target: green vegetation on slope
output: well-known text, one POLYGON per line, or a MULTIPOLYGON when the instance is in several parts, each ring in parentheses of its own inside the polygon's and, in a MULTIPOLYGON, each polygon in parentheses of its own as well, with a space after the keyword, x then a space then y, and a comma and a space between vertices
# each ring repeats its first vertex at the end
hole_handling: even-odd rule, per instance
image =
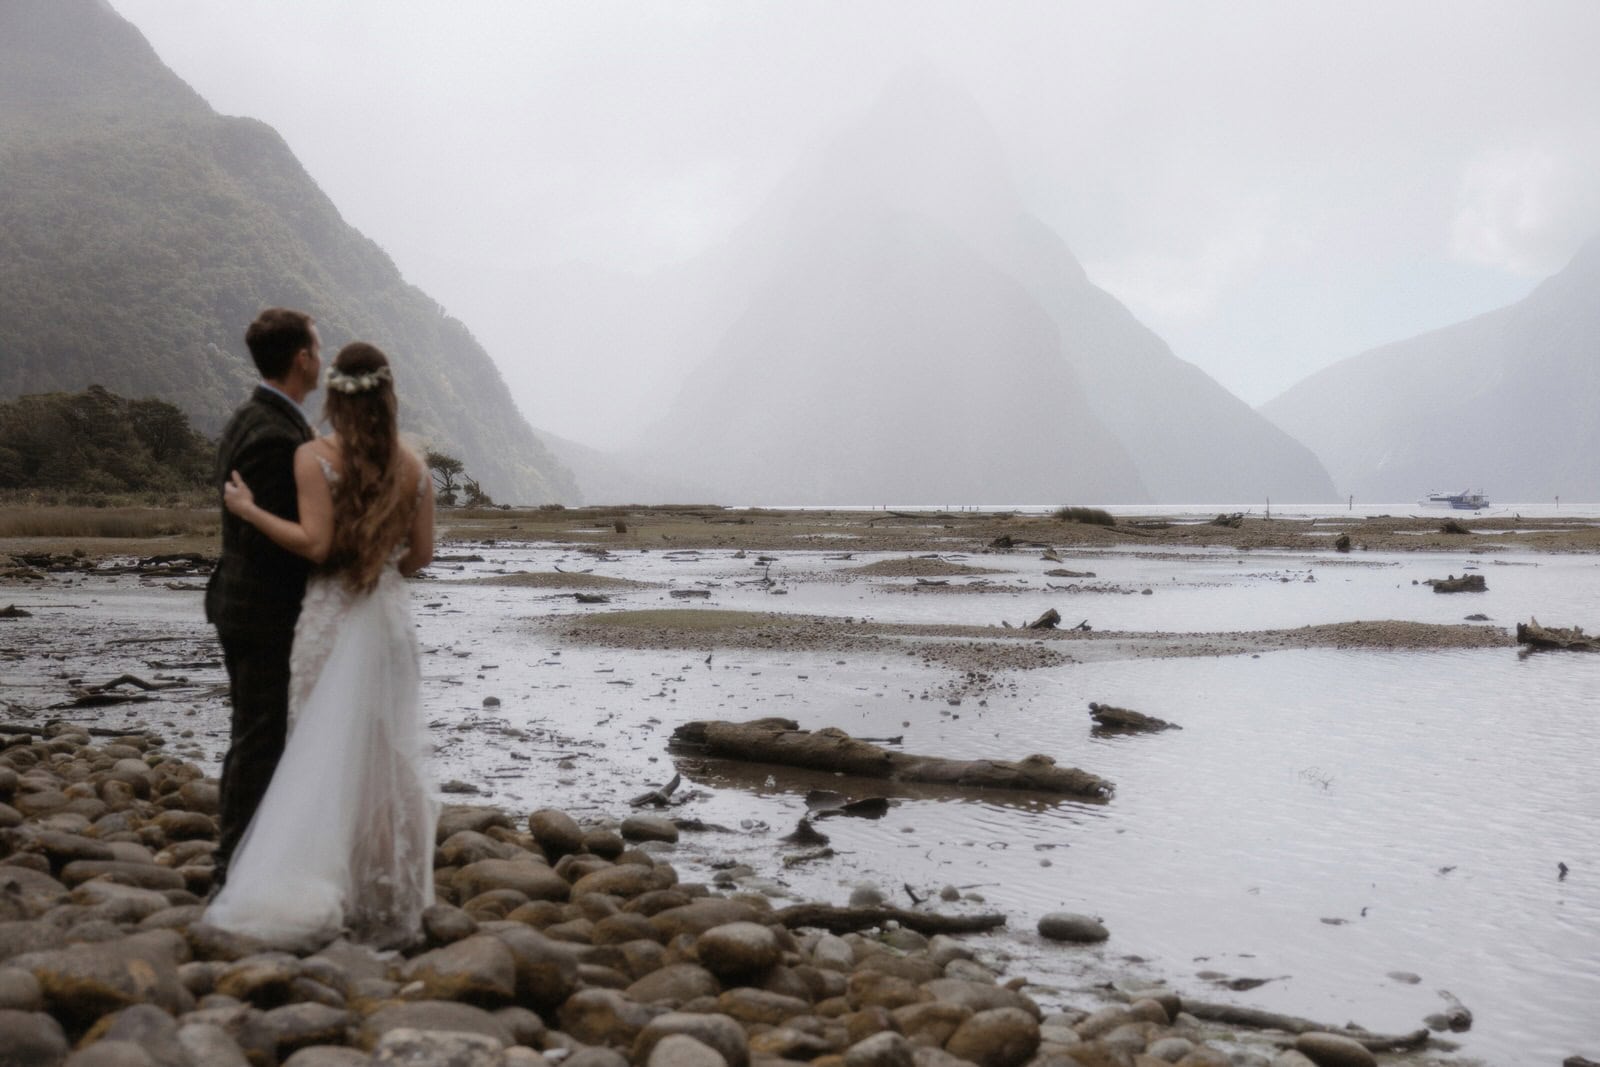
POLYGON ((0 403, 0 490, 36 489, 67 490, 91 494, 114 494, 136 492, 179 492, 204 488, 211 478, 215 450, 212 443, 194 430, 180 409, 157 399, 127 400, 94 385, 82 393, 30 395, 11 403, 0 403))

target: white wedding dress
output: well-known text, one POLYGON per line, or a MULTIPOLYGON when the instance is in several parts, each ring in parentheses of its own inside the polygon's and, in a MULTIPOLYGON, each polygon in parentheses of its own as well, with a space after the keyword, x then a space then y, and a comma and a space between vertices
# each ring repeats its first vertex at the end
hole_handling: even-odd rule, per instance
MULTIPOLYGON (((381 947, 400 947, 420 935, 422 910, 433 902, 432 860, 438 808, 426 768, 428 746, 420 711, 418 652, 405 584, 395 564, 404 548, 397 548, 371 593, 353 594, 335 574, 314 574, 309 580, 293 640, 287 745, 269 787, 232 860, 226 883, 204 914, 205 922, 276 944, 318 944, 342 935, 381 947)), ((324 472, 332 482, 338 475, 324 462, 324 472)))

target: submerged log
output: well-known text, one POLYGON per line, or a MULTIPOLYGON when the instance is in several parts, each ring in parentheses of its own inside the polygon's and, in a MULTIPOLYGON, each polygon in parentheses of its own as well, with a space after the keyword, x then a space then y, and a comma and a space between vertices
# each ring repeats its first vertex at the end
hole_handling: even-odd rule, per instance
POLYGON ((1027 790, 1101 800, 1110 798, 1115 788, 1112 782, 1076 768, 1058 767, 1050 756, 1030 755, 1019 761, 957 760, 889 751, 832 727, 811 731, 801 730, 793 719, 765 718, 742 723, 700 720, 676 727, 670 741, 674 749, 715 757, 842 773, 853 776, 964 787, 1027 790))
POLYGON ((1545 627, 1539 624, 1536 618, 1530 618, 1529 624, 1518 623, 1516 637, 1518 643, 1537 649, 1549 649, 1579 651, 1600 651, 1600 637, 1586 635, 1580 627, 1563 628, 1545 627))

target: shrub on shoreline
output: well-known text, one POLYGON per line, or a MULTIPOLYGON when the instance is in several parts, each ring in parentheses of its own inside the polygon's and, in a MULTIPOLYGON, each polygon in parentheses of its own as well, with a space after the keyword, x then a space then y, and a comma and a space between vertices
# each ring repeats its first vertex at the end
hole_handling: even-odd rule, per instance
POLYGON ((1065 506, 1053 513, 1053 517, 1057 520, 1105 526, 1116 526, 1116 518, 1104 509, 1078 506, 1065 506))

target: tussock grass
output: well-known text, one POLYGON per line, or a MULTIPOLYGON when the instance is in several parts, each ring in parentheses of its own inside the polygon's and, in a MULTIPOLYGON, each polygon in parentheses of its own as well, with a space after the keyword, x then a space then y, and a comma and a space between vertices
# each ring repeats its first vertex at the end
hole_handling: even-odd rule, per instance
POLYGON ((129 507, 31 506, 6 506, 0 513, 0 538, 109 538, 138 539, 173 536, 209 536, 219 531, 220 519, 214 510, 129 507))
POLYGON ((1053 517, 1057 520, 1104 526, 1116 526, 1116 518, 1104 509, 1077 506, 1065 506, 1053 513, 1053 517))

